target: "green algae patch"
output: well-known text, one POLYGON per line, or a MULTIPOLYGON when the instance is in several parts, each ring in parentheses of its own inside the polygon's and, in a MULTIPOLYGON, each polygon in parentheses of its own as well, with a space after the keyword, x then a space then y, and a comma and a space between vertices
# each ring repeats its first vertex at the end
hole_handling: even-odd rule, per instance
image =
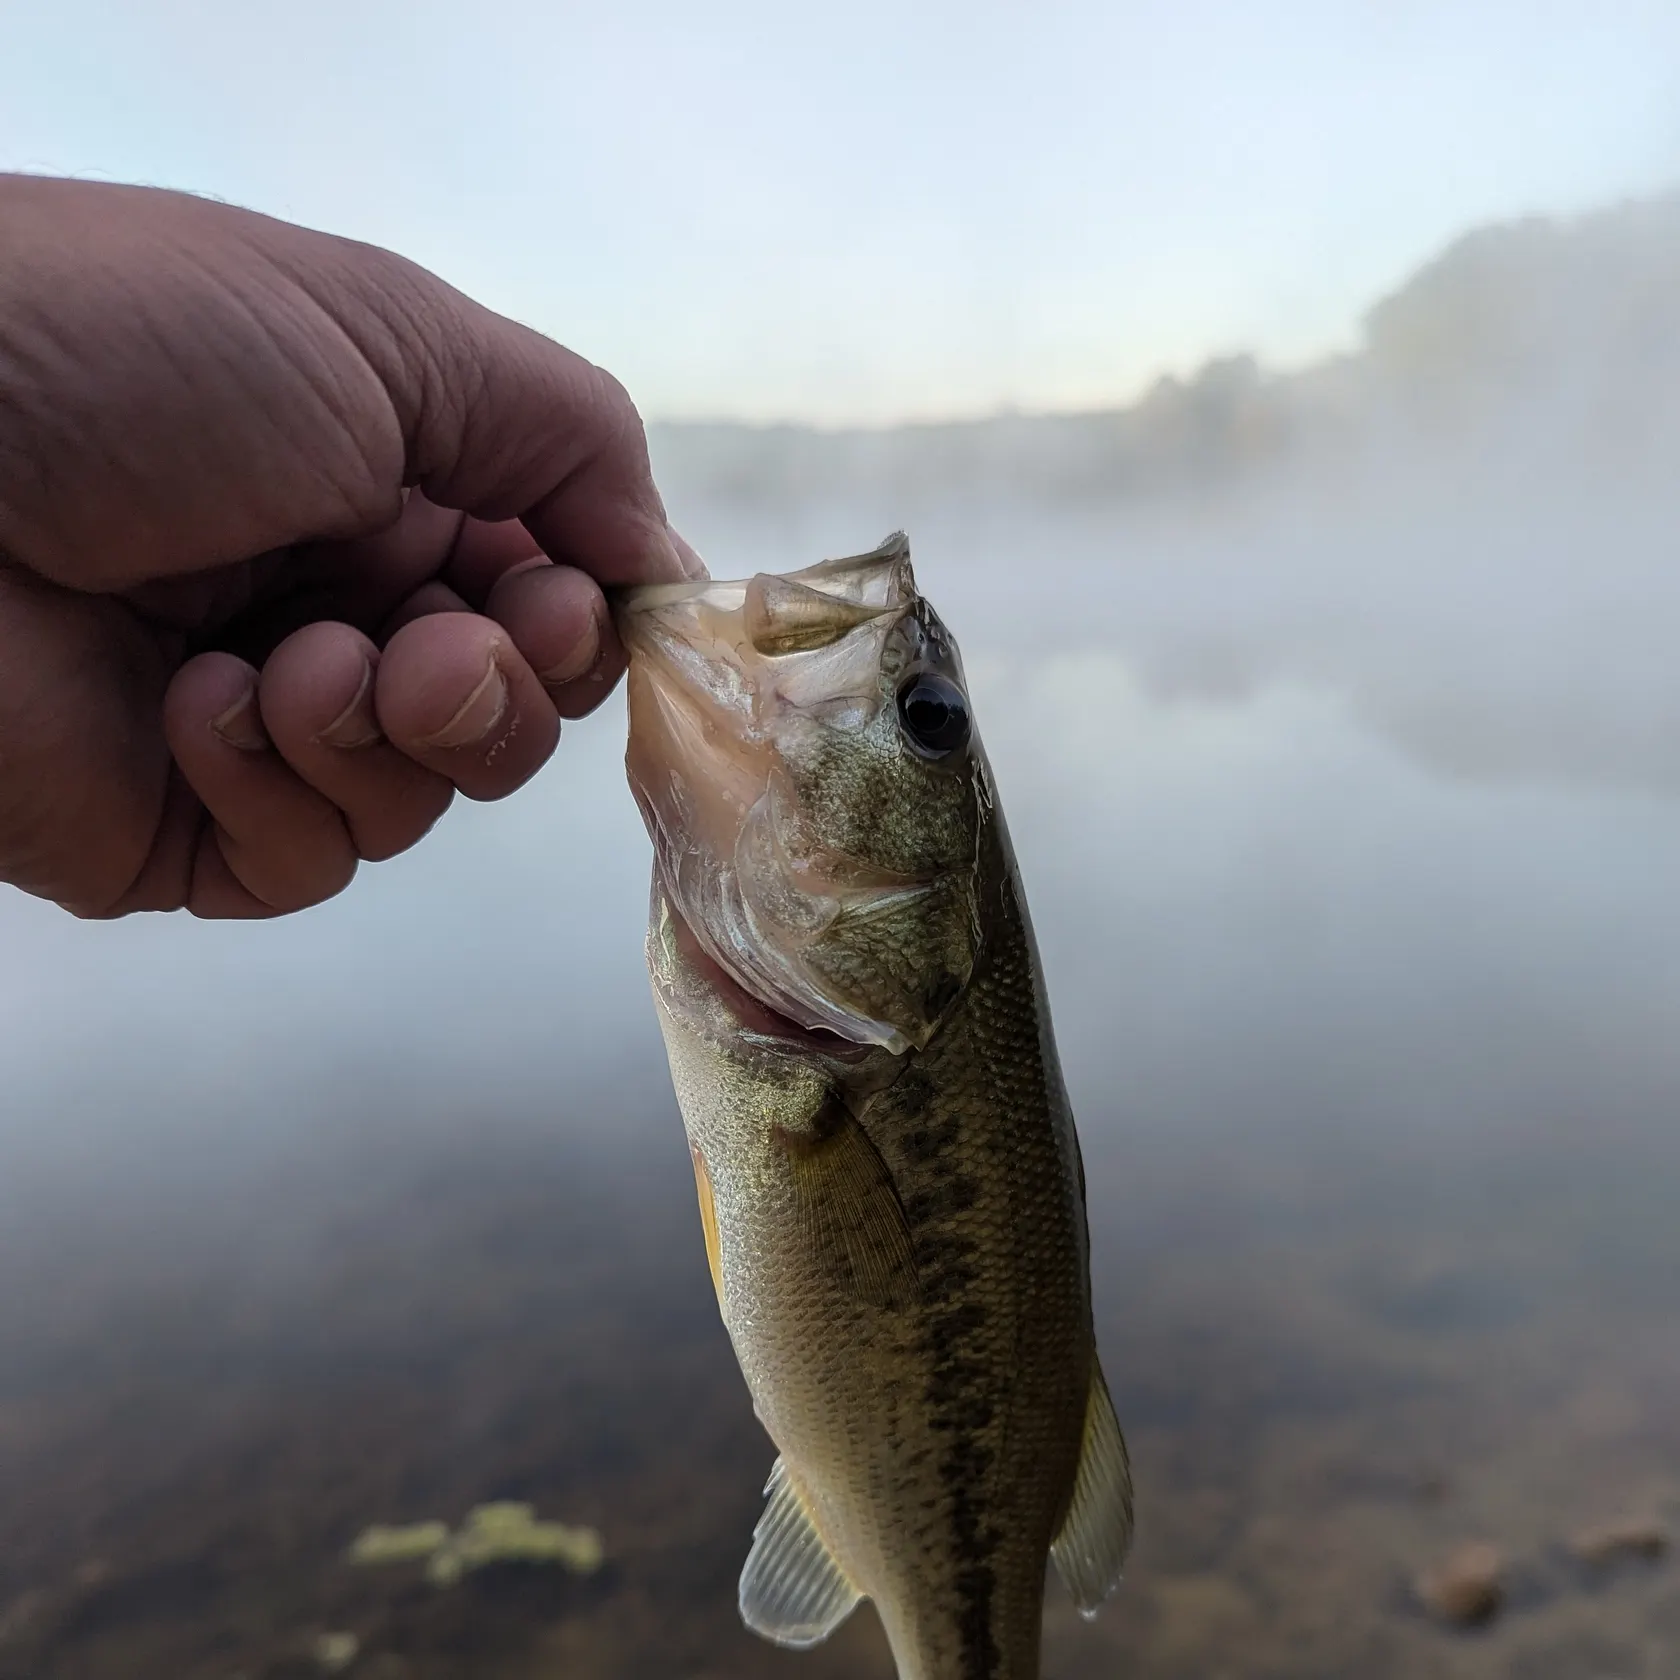
POLYGON ((562 1567, 575 1574, 588 1575, 599 1569, 604 1556, 601 1538, 594 1529, 538 1520, 533 1506, 515 1502, 500 1502, 476 1507, 454 1533, 439 1521, 403 1526, 373 1526, 362 1532, 349 1550, 348 1561, 360 1567, 425 1562, 427 1578, 438 1586, 452 1586, 466 1575, 489 1566, 508 1563, 562 1567))
POLYGON ((359 1536, 349 1551, 348 1560, 355 1565, 382 1565, 424 1561, 431 1557, 447 1544, 450 1534, 447 1525, 441 1522, 425 1522, 406 1526, 371 1526, 359 1536))

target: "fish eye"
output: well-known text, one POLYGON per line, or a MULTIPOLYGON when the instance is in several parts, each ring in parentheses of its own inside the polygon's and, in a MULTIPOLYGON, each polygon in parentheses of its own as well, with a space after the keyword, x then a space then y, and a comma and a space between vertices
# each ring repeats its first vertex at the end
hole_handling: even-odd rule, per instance
POLYGON ((901 687, 898 694, 898 709, 903 731, 910 744, 921 756, 935 759, 947 757, 964 747, 970 738, 970 720, 967 699, 957 685, 937 672, 925 671, 912 675, 901 687))

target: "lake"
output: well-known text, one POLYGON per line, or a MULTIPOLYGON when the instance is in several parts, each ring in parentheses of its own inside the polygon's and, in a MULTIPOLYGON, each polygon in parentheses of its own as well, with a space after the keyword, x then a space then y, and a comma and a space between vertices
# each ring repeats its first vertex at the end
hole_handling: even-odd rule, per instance
MULTIPOLYGON (((1139 1481, 1139 1546, 1120 1595, 1087 1625, 1053 1582, 1046 1598, 1046 1677, 1504 1677, 1531 1680, 1654 1680, 1680 1665, 1680 1569, 1661 1559, 1587 1570, 1566 1543, 1594 1522, 1680 1517, 1680 1177, 1680 811, 1660 776, 1581 773, 1538 723, 1521 764, 1456 760, 1319 659, 1248 660, 1237 680, 1163 662, 1165 607, 1134 642, 1114 602, 1081 616, 1081 591, 1102 596, 1099 534, 1085 521, 1025 581, 1002 537, 969 569, 962 521, 934 522, 920 576, 969 650, 978 715, 1021 855, 1087 1159, 1099 1339, 1139 1481), (1484 1629, 1449 1630, 1420 1609, 1413 1580, 1459 1543, 1479 1539, 1505 1554, 1506 1608, 1484 1629)), ((358 1680, 889 1677, 884 1643, 867 1607, 819 1651, 780 1653, 741 1631, 733 1596, 773 1452, 757 1426, 711 1300, 687 1158, 639 963, 648 848, 621 780, 618 703, 576 729, 538 785, 505 809, 459 809, 419 853, 372 871, 339 903, 276 926, 78 925, 21 898, 0 902, 0 1074, 0 1678, 16 1680, 301 1680, 337 1665, 358 1680), (438 1588, 417 1567, 353 1568, 345 1550, 368 1524, 446 1521, 505 1498, 602 1536, 599 1571, 499 1567, 438 1588)), ((692 532, 707 552, 762 562, 787 532, 718 514, 692 532)), ((862 518, 801 531, 784 567, 882 535, 862 518)))

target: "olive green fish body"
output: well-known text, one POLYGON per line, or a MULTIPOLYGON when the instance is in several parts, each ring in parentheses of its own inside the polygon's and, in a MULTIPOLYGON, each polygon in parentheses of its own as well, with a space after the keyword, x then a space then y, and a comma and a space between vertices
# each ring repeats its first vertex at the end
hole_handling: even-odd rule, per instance
MULTIPOLYGON (((892 769, 887 729, 845 714, 857 763, 838 769, 805 736, 783 741, 781 843, 799 853, 785 870, 830 918, 809 917, 786 959, 752 951, 725 969, 688 866, 696 835, 735 834, 729 867, 745 872, 762 849, 749 820, 696 810, 693 765, 650 794, 645 764, 637 787, 661 851, 649 939, 650 972, 692 1153, 719 1305, 760 1418, 781 1453, 741 1587, 742 1616, 759 1632, 790 1646, 817 1643, 865 1596, 877 1605, 903 1680, 1036 1680, 1046 1561, 1052 1554, 1087 1611, 1112 1590, 1130 1535, 1130 1478, 1093 1343, 1083 1177, 1037 956, 1009 844, 977 741, 927 769, 892 769), (805 784, 813 764, 850 787, 850 805, 879 799, 876 833, 805 784), (827 1011, 838 997, 857 1013, 856 1039, 785 1019, 784 1007, 827 1011)), ((720 926, 786 930, 805 913, 779 907, 781 888, 743 889, 769 908, 719 909, 720 926)), ((903 697, 921 665, 894 670, 889 635, 884 691, 903 697)))

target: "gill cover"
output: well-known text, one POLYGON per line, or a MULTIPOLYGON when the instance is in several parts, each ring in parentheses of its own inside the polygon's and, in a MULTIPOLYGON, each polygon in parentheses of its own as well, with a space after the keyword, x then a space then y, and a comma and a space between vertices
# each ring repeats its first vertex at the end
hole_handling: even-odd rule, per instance
POLYGON ((990 811, 984 763, 972 728, 959 653, 941 621, 916 590, 906 540, 899 534, 868 554, 824 562, 792 575, 650 587, 629 592, 617 605, 618 626, 630 656, 628 775, 655 846, 657 874, 668 900, 710 957, 753 997, 799 1025, 896 1052, 925 1044, 970 976, 979 942, 976 867, 981 825, 990 811))

